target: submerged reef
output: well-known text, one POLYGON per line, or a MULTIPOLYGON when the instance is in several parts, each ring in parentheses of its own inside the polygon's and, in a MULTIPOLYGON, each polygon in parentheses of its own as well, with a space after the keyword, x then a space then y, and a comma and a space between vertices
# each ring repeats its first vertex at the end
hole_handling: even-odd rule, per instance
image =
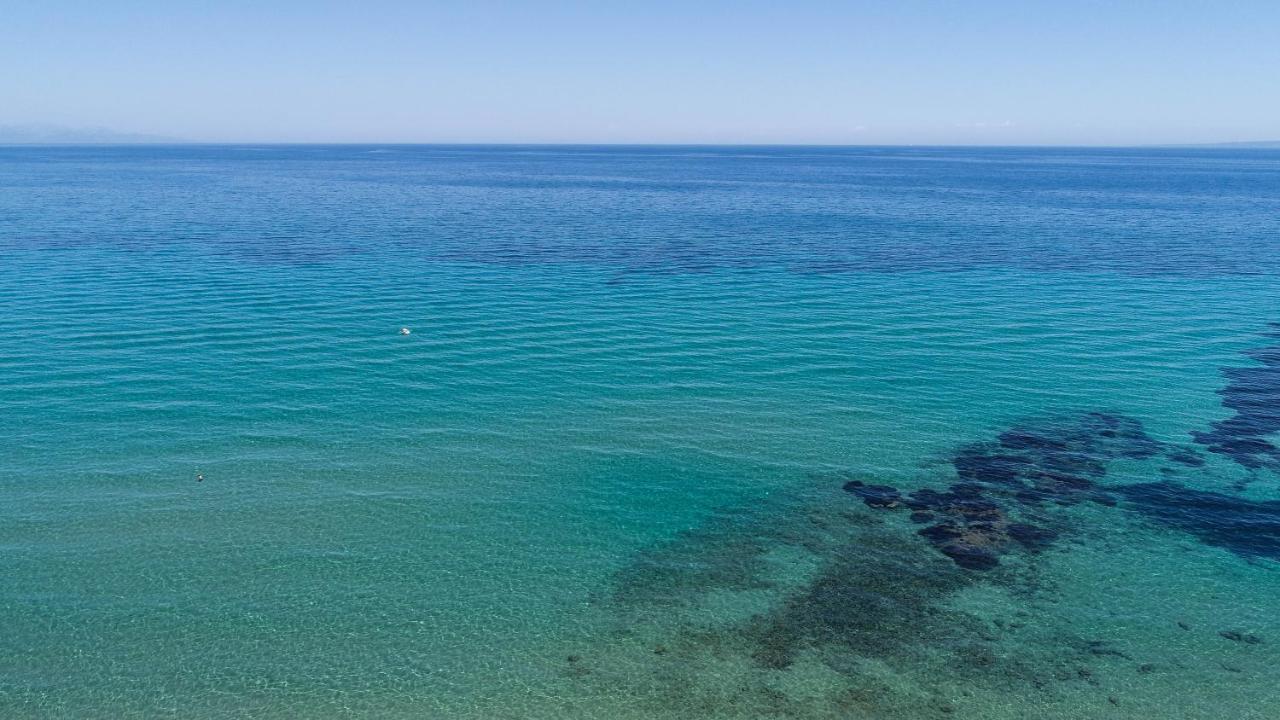
POLYGON ((1280 559, 1280 501, 1255 501, 1236 496, 1193 489, 1167 481, 1123 486, 1116 488, 1136 511, 1160 523, 1191 534, 1206 544, 1223 548, 1243 557, 1280 559))
POLYGON ((712 718, 779 717, 943 718, 953 713, 953 698, 931 682, 940 673, 956 673, 974 684, 1052 692, 1053 683, 1082 683, 1075 667, 1097 662, 1096 657, 1055 641, 1052 646, 1004 645, 1030 616, 1013 616, 1002 626, 955 603, 956 596, 980 581, 1007 587, 1011 595, 1034 598, 1040 591, 1031 577, 1020 573, 971 574, 921 543, 904 543, 902 528, 882 516, 839 501, 844 495, 825 473, 809 485, 717 514, 701 525, 638 554, 615 574, 608 593, 594 599, 613 614, 621 641, 609 644, 610 657, 584 654, 565 669, 576 682, 598 683, 603 691, 616 692, 619 685, 644 687, 653 716, 712 718), (590 666, 590 676, 575 669, 590 666))
MULTIPOLYGON (((1160 674, 1166 666, 1130 647, 1079 634, 1070 622, 1058 622, 1041 610, 1056 603, 1060 587, 1034 559, 1065 536, 1089 536, 1080 523, 1100 514, 1129 512, 1247 558, 1280 559, 1280 500, 1262 501, 1196 489, 1171 481, 1120 484, 1106 481, 1113 462, 1148 459, 1136 470, 1173 472, 1169 466, 1201 467, 1206 459, 1194 448, 1157 442, 1135 418, 1102 411, 1049 416, 1016 424, 985 441, 958 446, 949 459, 955 475, 934 487, 900 487, 842 472, 815 473, 809 484, 725 510, 667 542, 640 553, 614 575, 609 594, 595 599, 611 611, 623 643, 614 644, 619 657, 573 655, 564 672, 576 682, 597 683, 610 691, 621 683, 641 683, 656 715, 679 717, 949 717, 966 697, 942 690, 934 681, 942 675, 994 693, 1040 693, 1038 702, 1052 703, 1057 693, 1105 686, 1121 668, 1138 676, 1160 674), (982 602, 977 597, 1017 601, 1015 608, 982 602), (1083 514, 1069 508, 1088 503, 1104 508, 1083 514)), ((1265 635, 1227 625, 1217 636, 1244 646, 1264 645, 1265 635)))
POLYGON ((916 522, 935 522, 918 533, 961 567, 978 570, 988 570, 998 565, 998 555, 1006 550, 1010 542, 1016 542, 1036 551, 1048 545, 1057 533, 1052 530, 1021 522, 1013 522, 998 502, 983 496, 983 487, 973 483, 956 483, 946 493, 923 488, 905 497, 889 486, 866 485, 859 480, 846 482, 844 489, 857 495, 870 507, 884 509, 907 508, 913 510, 912 520, 916 522))
POLYGON ((1034 553, 1049 547, 1060 533, 1045 525, 1043 509, 1054 506, 1068 506, 1088 501, 1114 507, 1116 498, 1097 484, 1106 474, 1106 462, 1122 458, 1146 459, 1165 452, 1170 459, 1189 465, 1204 461, 1186 448, 1167 449, 1148 435, 1138 420, 1110 413, 1092 412, 1019 425, 1000 433, 995 441, 965 445, 951 459, 960 481, 944 492, 925 488, 905 495, 892 486, 868 484, 855 479, 845 483, 844 489, 861 498, 867 506, 879 509, 910 509, 914 522, 934 522, 918 532, 928 542, 962 568, 987 571, 999 565, 999 556, 1017 548, 1034 553), (1023 516, 1035 512, 1037 521, 1023 516))
MULTIPOLYGON (((1252 470, 1263 468, 1280 471, 1280 449, 1267 437, 1280 432, 1280 343, 1247 351, 1245 355, 1260 362, 1260 366, 1223 368, 1222 373, 1230 382, 1218 392, 1223 396, 1222 405, 1235 411, 1231 417, 1212 424, 1210 430, 1192 432, 1193 439, 1211 452, 1226 456, 1243 466, 1252 470)), ((1268 338, 1280 340, 1280 323, 1273 323, 1265 334, 1268 338)))
POLYGON ((962 588, 969 580, 944 561, 931 561, 900 547, 886 536, 867 532, 860 537, 859 552, 840 552, 807 583, 770 612, 752 618, 742 630, 751 647, 751 657, 760 668, 787 669, 801 652, 810 648, 835 646, 836 653, 828 652, 829 664, 838 671, 853 671, 840 665, 839 656, 849 652, 861 657, 907 657, 929 648, 944 647, 959 637, 971 638, 981 634, 981 627, 971 616, 939 606, 939 600, 962 588))
POLYGON ((974 497, 965 485, 945 491, 903 493, 889 486, 857 485, 844 473, 821 473, 806 484, 721 511, 698 526, 637 554, 613 575, 608 591, 592 599, 610 613, 619 640, 597 650, 579 649, 562 670, 575 682, 597 684, 602 693, 635 687, 653 716, 710 718, 805 717, 943 718, 961 714, 966 695, 937 682, 940 677, 954 678, 965 687, 1000 696, 1036 693, 1038 703, 1054 703, 1062 692, 1090 692, 1126 663, 1135 674, 1148 659, 1078 633, 1043 612, 1057 602, 1058 587, 1030 563, 974 573, 925 542, 914 542, 905 520, 911 505, 927 498, 931 526, 960 517, 967 533, 989 532, 995 555, 1015 548, 1028 553, 1049 545, 1069 524, 992 491, 991 498, 974 497), (861 491, 872 512, 848 501, 836 478, 861 491), (977 597, 1016 600, 1017 606, 974 601, 977 597))
MULTIPOLYGON (((1193 489, 1171 481, 1101 486, 1109 462, 1123 458, 1145 459, 1157 456, 1188 467, 1203 467, 1205 459, 1190 447, 1165 445, 1149 437, 1138 420, 1110 413, 1090 412, 1079 416, 1019 425, 1000 433, 995 441, 962 446, 951 460, 960 481, 944 492, 926 488, 905 494, 895 487, 850 480, 843 487, 873 509, 910 510, 913 523, 933 523, 918 531, 933 547, 964 569, 989 570, 998 566, 1000 556, 1018 548, 1034 553, 1051 546, 1059 534, 1046 511, 1087 501, 1114 507, 1121 496, 1129 509, 1161 524, 1186 532, 1209 545, 1221 547, 1243 557, 1280 559, 1280 501, 1256 501, 1237 496, 1193 489), (1039 511, 1034 520, 1026 517, 1027 511, 1039 511)), ((1228 454, 1249 467, 1262 466, 1257 450, 1280 457, 1269 443, 1252 434, 1280 427, 1280 346, 1255 353, 1267 366, 1236 373, 1237 380, 1228 390, 1228 402, 1238 410, 1237 417, 1214 425, 1220 439, 1209 450, 1228 454)))

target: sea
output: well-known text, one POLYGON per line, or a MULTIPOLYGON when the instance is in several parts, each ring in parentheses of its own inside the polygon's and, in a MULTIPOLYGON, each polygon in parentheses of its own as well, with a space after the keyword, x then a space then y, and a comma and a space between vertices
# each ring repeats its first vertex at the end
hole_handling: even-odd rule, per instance
POLYGON ((278 145, 0 146, 0 718, 48 718, 871 719, 1276 719, 1280 713, 1280 150, 1216 148, 1075 148, 278 145))

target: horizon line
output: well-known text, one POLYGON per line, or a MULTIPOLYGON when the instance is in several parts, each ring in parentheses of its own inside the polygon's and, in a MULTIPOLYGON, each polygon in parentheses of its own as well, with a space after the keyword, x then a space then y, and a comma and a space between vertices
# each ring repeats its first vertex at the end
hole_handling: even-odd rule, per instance
POLYGON ((1280 149, 1280 140, 1234 141, 1188 143, 1111 144, 1041 143, 809 143, 711 142, 588 142, 566 141, 544 142, 496 141, 208 141, 170 140, 37 141, 0 141, 0 147, 187 147, 194 146, 217 147, 254 146, 292 147, 339 146, 359 147, 372 146, 435 147, 646 147, 793 148, 970 148, 1007 149, 1060 148, 1101 149, 1148 148, 1238 148, 1280 149))

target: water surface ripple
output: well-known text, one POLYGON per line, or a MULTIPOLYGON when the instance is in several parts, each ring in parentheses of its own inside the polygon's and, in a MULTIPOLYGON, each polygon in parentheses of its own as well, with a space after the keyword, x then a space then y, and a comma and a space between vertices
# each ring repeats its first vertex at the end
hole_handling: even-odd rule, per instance
POLYGON ((1266 150, 353 146, 0 147, 0 717, 411 718, 1280 718, 1280 491, 1275 322, 1280 322, 1280 152, 1266 150))

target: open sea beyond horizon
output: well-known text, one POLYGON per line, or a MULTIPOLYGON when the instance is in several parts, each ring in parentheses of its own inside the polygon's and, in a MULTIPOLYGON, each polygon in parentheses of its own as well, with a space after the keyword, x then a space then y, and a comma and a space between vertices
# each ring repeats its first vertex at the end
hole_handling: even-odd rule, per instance
POLYGON ((872 719, 1273 719, 1280 716, 1280 150, 1236 149, 398 146, 0 146, 0 718, 49 718, 872 719))

